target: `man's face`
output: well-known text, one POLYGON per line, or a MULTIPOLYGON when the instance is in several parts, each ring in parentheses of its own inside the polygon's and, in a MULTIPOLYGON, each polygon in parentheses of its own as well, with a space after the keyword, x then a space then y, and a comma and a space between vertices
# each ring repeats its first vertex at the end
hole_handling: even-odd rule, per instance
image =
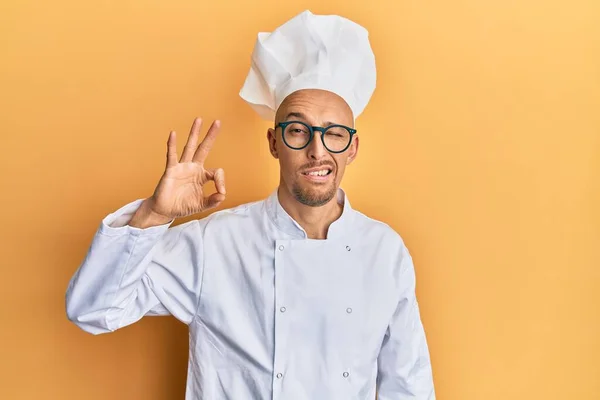
MULTIPOLYGON (((323 145, 320 132, 315 131, 312 141, 304 148, 300 150, 291 149, 282 141, 282 128, 278 127, 267 132, 271 154, 280 161, 281 183, 295 199, 303 204, 314 207, 324 205, 334 197, 341 182, 346 166, 356 158, 358 150, 358 136, 354 135, 350 146, 342 153, 330 153, 323 145), (307 173, 316 170, 326 170, 331 171, 325 176, 315 176, 307 173)), ((301 121, 310 126, 326 127, 333 124, 339 124, 353 128, 353 113, 347 103, 339 96, 329 91, 313 89, 306 89, 297 91, 289 95, 278 108, 275 119, 275 125, 280 122, 291 121, 301 121)))

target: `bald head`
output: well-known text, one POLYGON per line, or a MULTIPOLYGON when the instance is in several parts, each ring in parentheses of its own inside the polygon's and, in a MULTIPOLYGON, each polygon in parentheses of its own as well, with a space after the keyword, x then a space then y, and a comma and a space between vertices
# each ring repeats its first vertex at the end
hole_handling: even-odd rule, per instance
POLYGON ((354 127, 354 120, 353 113, 350 107, 343 98, 332 92, 319 89, 305 89, 294 92, 286 97, 277 110, 275 118, 275 124, 285 121, 290 113, 303 114, 307 120, 305 121, 315 126, 325 126, 331 124, 341 124, 350 127, 354 127))

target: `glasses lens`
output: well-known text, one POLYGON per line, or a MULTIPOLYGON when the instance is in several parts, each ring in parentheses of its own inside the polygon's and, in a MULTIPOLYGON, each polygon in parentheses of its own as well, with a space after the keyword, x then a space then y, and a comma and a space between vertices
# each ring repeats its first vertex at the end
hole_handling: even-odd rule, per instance
POLYGON ((284 133, 284 138, 287 145, 293 148, 301 148, 305 146, 308 142, 310 138, 310 130, 307 125, 298 122, 294 122, 286 126, 284 133))
POLYGON ((331 151, 335 152, 344 150, 348 146, 350 142, 351 138, 350 132, 344 127, 335 126, 327 129, 324 135, 324 143, 327 148, 331 151))

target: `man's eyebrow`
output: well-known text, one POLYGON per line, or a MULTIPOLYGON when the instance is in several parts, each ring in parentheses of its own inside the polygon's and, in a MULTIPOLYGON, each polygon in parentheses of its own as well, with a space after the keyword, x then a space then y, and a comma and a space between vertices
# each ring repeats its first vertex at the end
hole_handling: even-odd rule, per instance
MULTIPOLYGON (((286 115, 285 120, 289 120, 291 116, 292 117, 299 118, 305 121, 308 121, 308 119, 306 115, 300 112, 291 112, 286 115)), ((324 126, 337 125, 336 123, 328 121, 324 121, 324 126)))

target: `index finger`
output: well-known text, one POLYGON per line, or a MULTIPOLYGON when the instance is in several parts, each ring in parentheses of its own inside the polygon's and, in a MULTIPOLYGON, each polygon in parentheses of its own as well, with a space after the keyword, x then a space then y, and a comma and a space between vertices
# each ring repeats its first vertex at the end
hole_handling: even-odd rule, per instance
POLYGON ((211 125, 205 137, 200 144, 196 150, 192 161, 203 164, 207 157, 213 145, 219 131, 220 125, 220 120, 215 120, 211 125))

